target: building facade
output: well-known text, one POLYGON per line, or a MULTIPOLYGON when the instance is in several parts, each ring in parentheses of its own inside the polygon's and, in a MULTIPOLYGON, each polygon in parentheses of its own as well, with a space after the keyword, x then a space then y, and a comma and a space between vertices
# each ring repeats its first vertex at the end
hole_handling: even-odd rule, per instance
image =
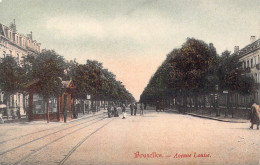
POLYGON ((254 78, 255 82, 254 89, 255 87, 255 92, 250 96, 243 96, 239 95, 237 96, 240 104, 248 104, 250 103, 252 99, 254 99, 256 103, 260 104, 260 58, 260 39, 256 39, 256 37, 255 36, 251 36, 250 40, 250 44, 241 49, 240 50, 238 46, 235 46, 234 50, 234 54, 238 56, 239 58, 240 65, 244 71, 245 74, 250 76, 250 77, 254 78))
MULTIPOLYGON (((21 65, 22 58, 30 54, 38 55, 42 50, 41 43, 39 43, 35 40, 33 40, 32 32, 29 34, 25 35, 18 33, 16 27, 15 20, 11 23, 9 27, 5 25, 0 23, 0 59, 7 57, 5 56, 10 56, 14 57, 19 65, 21 65)), ((14 95, 10 96, 9 101, 7 102, 3 91, 1 91, 0 96, 0 102, 6 104, 7 104, 7 109, 12 110, 10 111, 15 112, 19 107, 22 113, 26 112, 25 111, 24 107, 27 106, 24 104, 28 103, 27 98, 23 96, 24 95, 18 93, 14 95)))

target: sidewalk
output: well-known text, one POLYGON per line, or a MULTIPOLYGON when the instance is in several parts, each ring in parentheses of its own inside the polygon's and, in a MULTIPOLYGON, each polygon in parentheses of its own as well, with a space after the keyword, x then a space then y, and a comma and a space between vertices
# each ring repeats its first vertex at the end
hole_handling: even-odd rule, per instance
MULTIPOLYGON (((32 121, 29 122, 25 115, 24 115, 20 117, 22 118, 20 119, 10 119, 12 118, 7 119, 3 119, 4 121, 5 122, 1 124, 19 123, 35 123, 33 124, 37 123, 39 124, 43 123, 47 123, 47 121, 46 120, 32 121)), ((100 114, 106 112, 106 110, 100 110, 99 112, 95 112, 85 113, 83 116, 83 113, 78 113, 78 118, 68 121, 66 122, 71 122, 76 120, 80 120, 80 119, 91 115, 100 114)), ((51 123, 61 123, 57 121, 58 122, 54 121, 56 122, 48 122, 51 123)))
MULTIPOLYGON (((249 118, 248 120, 244 119, 233 118, 230 116, 226 117, 222 114, 218 117, 217 118, 215 113, 210 114, 212 115, 206 114, 201 114, 194 112, 191 113, 189 112, 184 113, 187 115, 191 115, 191 116, 203 118, 219 121, 223 122, 238 123, 248 123, 250 122, 249 118)), ((174 112, 179 113, 179 111, 175 109, 170 109, 170 111, 174 112)))
POLYGON ((223 122, 239 123, 249 123, 249 120, 242 119, 238 119, 227 117, 222 116, 216 117, 206 115, 202 115, 193 113, 186 113, 186 114, 197 117, 204 118, 208 119, 215 120, 223 122))

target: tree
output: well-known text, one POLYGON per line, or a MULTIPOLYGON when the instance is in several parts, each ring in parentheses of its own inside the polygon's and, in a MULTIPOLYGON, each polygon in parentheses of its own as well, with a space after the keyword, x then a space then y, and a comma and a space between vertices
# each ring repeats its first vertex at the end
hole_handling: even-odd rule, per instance
POLYGON ((151 103, 160 100, 164 100, 164 102, 170 99, 170 102, 173 97, 178 97, 181 103, 186 106, 187 101, 187 97, 197 96, 199 94, 206 94, 213 90, 218 82, 218 79, 216 75, 217 63, 218 62, 217 57, 216 49, 212 43, 208 44, 200 40, 192 38, 188 38, 186 42, 185 42, 180 49, 175 49, 167 55, 166 60, 162 64, 157 70, 150 80, 147 86, 143 92, 140 98, 141 101, 147 101, 151 103))
MULTIPOLYGON (((244 73, 244 70, 240 68, 239 63, 239 57, 236 55, 231 53, 230 51, 226 50, 221 55, 219 62, 218 75, 220 82, 220 89, 229 91, 228 96, 228 101, 230 96, 231 97, 230 93, 238 93, 242 95, 249 95, 253 93, 254 91, 254 87, 253 89, 254 84, 254 80, 252 77, 248 76, 244 73)), ((229 107, 229 100, 227 106, 229 107)), ((238 102, 238 100, 235 101, 238 102)))
POLYGON ((80 98, 84 99, 85 98, 87 93, 91 94, 92 96, 92 98, 96 96, 99 89, 101 89, 102 85, 102 73, 101 68, 102 70, 102 64, 95 61, 88 60, 87 63, 88 64, 80 64, 76 66, 74 73, 72 77, 72 78, 74 82, 77 87, 77 97, 80 98))
POLYGON ((43 97, 47 104, 47 120, 49 123, 49 99, 52 97, 57 97, 61 95, 62 93, 62 79, 61 79, 64 75, 64 71, 66 64, 65 66, 64 58, 56 53, 54 50, 43 50, 36 58, 32 65, 32 79, 37 79, 39 80, 38 85, 39 85, 37 90, 39 94, 43 97))
POLYGON ((187 96, 191 94, 195 96, 195 105, 197 108, 197 95, 200 94, 207 93, 212 90, 212 85, 209 86, 208 84, 212 84, 215 80, 214 79, 214 69, 216 65, 217 61, 216 52, 213 44, 207 44, 203 41, 192 38, 188 38, 187 40, 179 50, 175 50, 175 55, 170 62, 171 64, 171 80, 173 84, 174 82, 175 89, 178 89, 182 95, 185 108, 187 101, 187 96))
POLYGON ((86 99, 85 98, 87 93, 92 95, 91 100, 92 98, 92 104, 94 100, 134 100, 133 97, 125 88, 120 82, 115 79, 116 76, 111 72, 106 69, 103 68, 102 64, 97 61, 95 61, 87 60, 87 64, 80 64, 76 66, 73 75, 73 82, 74 80, 76 87, 77 85, 77 94, 78 98, 86 99))
POLYGON ((6 56, 8 57, 3 58, 1 63, 0 64, 0 89, 5 93, 5 97, 6 99, 5 103, 9 102, 10 95, 14 94, 18 92, 22 92, 23 90, 25 78, 25 70, 18 65, 15 59, 11 56, 6 56))

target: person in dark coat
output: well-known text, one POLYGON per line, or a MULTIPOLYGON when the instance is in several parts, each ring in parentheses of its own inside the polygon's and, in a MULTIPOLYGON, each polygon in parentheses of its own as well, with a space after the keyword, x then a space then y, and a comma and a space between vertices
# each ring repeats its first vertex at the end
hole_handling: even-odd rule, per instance
POLYGON ((134 107, 133 103, 130 104, 131 116, 133 116, 133 113, 134 107))
POLYGON ((118 111, 116 105, 114 107, 114 117, 119 117, 118 111))
POLYGON ((258 105, 255 103, 254 103, 251 108, 250 118, 251 126, 250 128, 253 129, 253 125, 256 124, 257 126, 257 130, 259 130, 260 120, 260 110, 259 105, 258 105))
POLYGON ((143 111, 143 107, 141 102, 140 107, 140 116, 144 114, 143 111))
POLYGON ((125 119, 126 117, 126 108, 124 103, 122 106, 122 108, 123 118, 121 119, 125 119))
POLYGON ((137 103, 135 103, 134 108, 134 115, 136 115, 137 109, 137 103))
POLYGON ((107 108, 108 112, 108 118, 111 118, 111 108, 110 104, 107 108))

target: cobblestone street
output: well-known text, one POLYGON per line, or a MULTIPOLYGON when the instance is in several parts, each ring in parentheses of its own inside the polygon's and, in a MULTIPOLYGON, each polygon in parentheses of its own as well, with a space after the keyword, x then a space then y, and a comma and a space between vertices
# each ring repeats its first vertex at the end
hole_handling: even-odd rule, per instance
POLYGON ((260 160, 260 131, 249 129, 250 123, 232 123, 217 121, 190 116, 167 112, 145 111, 145 116, 131 116, 128 109, 127 117, 123 120, 121 115, 119 118, 107 118, 107 114, 102 111, 96 114, 88 115, 68 123, 54 122, 49 123, 39 122, 33 122, 24 124, 14 123, 1 125, 1 141, 0 164, 74 164, 150 164, 258 164, 260 160))

